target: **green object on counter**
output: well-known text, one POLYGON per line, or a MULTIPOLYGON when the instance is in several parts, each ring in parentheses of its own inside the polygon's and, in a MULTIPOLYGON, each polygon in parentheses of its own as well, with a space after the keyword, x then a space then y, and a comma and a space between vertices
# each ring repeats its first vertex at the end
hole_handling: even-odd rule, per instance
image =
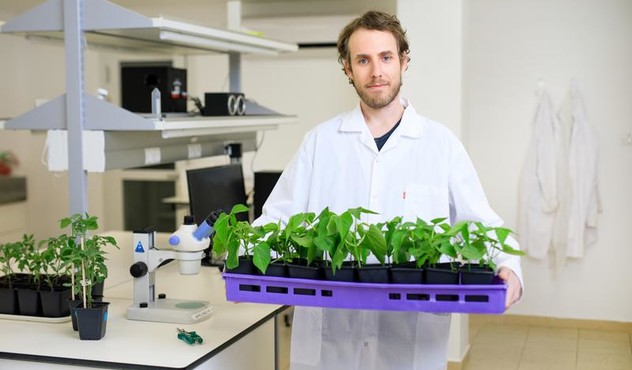
POLYGON ((204 341, 203 340, 195 331, 188 332, 182 329, 177 328, 178 332, 178 336, 177 334, 178 339, 182 340, 186 342, 191 345, 196 344, 200 344, 204 341))

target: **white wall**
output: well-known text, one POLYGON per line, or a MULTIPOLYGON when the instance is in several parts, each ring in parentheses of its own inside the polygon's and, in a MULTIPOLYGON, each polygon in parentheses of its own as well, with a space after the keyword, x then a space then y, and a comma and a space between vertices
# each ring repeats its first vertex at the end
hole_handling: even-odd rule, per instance
POLYGON ((533 1, 482 0, 469 3, 467 33, 469 40, 466 51, 467 104, 464 136, 468 150, 476 166, 492 206, 505 220, 509 227, 516 228, 517 183, 530 138, 536 101, 535 92, 540 77, 544 81, 555 106, 559 107, 570 86, 571 78, 576 79, 584 97, 590 120, 597 131, 601 150, 600 184, 604 211, 599 220, 599 239, 597 244, 588 248, 584 258, 568 261, 566 268, 556 276, 549 267, 549 262, 523 258, 526 292, 523 301, 510 312, 520 314, 632 322, 632 271, 629 267, 632 251, 626 236, 632 214, 632 147, 622 145, 621 137, 632 130, 632 2, 627 0, 579 1, 575 0, 533 1))

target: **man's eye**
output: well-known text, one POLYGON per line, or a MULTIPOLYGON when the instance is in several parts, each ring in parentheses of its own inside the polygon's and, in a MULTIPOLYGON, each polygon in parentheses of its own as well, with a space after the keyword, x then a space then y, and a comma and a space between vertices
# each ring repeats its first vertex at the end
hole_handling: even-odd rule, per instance
POLYGON ((392 58, 392 56, 384 56, 383 59, 385 61, 390 61, 392 58))
POLYGON ((358 63, 361 64, 367 64, 368 62, 368 60, 366 59, 362 59, 358 60, 358 63))

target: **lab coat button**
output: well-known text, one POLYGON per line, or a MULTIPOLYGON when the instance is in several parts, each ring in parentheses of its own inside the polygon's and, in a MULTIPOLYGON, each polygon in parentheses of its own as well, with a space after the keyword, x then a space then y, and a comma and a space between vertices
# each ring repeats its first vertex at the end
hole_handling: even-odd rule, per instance
POLYGON ((365 341, 364 344, 365 347, 368 347, 369 345, 368 341, 365 341))

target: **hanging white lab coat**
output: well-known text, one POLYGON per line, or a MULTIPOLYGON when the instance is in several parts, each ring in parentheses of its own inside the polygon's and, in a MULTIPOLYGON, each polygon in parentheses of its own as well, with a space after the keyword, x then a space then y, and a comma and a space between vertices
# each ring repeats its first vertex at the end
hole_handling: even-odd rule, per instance
POLYGON ((547 92, 543 91, 540 96, 536 113, 533 122, 533 132, 526 159, 521 175, 519 188, 518 235, 522 247, 529 256, 540 259, 545 258, 552 244, 556 213, 559 207, 558 194, 558 165, 561 160, 559 151, 560 139, 560 127, 547 92))
POLYGON ((583 258, 584 247, 595 242, 597 238, 597 217, 601 207, 598 185, 598 146, 597 137, 587 119, 583 101, 577 88, 574 84, 569 94, 562 105, 559 114, 562 125, 570 128, 568 151, 568 167, 567 171, 569 180, 568 199, 568 213, 564 215, 563 220, 566 225, 564 232, 566 233, 566 257, 583 258))
MULTIPOLYGON (((439 217, 448 217, 452 223, 461 220, 477 220, 491 226, 499 226, 503 222, 490 208, 474 168, 461 143, 446 127, 418 115, 408 101, 401 99, 406 108, 399 127, 395 130, 382 149, 378 150, 365 122, 359 104, 354 110, 340 115, 316 127, 307 133, 297 153, 279 179, 263 208, 263 214, 254 224, 261 224, 278 220, 286 221, 291 214, 309 211, 318 213, 326 207, 337 213, 356 207, 364 207, 380 214, 364 216, 364 221, 374 223, 402 216, 413 221, 418 217, 427 220, 439 217)), ((450 315, 408 312, 347 310, 295 307, 291 349, 291 370, 363 369, 434 370, 445 369, 447 360, 447 345, 450 322, 450 315)), ((508 266, 522 279, 519 258, 502 254, 497 260, 498 266, 508 266)))

